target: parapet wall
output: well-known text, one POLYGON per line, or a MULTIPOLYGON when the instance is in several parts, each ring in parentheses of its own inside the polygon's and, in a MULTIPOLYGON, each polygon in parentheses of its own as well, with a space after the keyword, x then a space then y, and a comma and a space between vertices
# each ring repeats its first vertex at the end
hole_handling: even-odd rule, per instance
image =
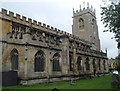
POLYGON ((21 15, 16 13, 15 15, 14 12, 10 11, 6 11, 8 10, 2 8, 1 12, 0 13, 2 14, 2 18, 7 20, 19 23, 30 27, 32 26, 33 27, 42 30, 40 29, 45 30, 47 30, 47 32, 52 32, 53 33, 54 31, 55 34, 68 36, 69 38, 73 38, 74 39, 82 42, 88 45, 90 45, 90 43, 84 40, 79 38, 79 37, 74 35, 61 30, 53 27, 44 23, 39 22, 35 20, 33 20, 30 18, 26 18, 25 16, 21 16, 21 15))
POLYGON ((27 18, 24 16, 22 16, 16 13, 15 15, 12 11, 8 11, 2 8, 1 14, 2 12, 2 18, 6 18, 6 19, 18 22, 22 23, 26 25, 33 25, 37 27, 39 26, 40 27, 51 30, 60 31, 60 30, 51 26, 44 23, 39 22, 35 20, 30 19, 32 18, 27 18))
POLYGON ((85 5, 81 10, 81 4, 79 10, 74 10, 74 7, 73 10, 73 17, 77 16, 82 15, 89 12, 92 16, 96 17, 96 13, 95 8, 93 11, 93 6, 89 7, 89 3, 85 9, 85 5))

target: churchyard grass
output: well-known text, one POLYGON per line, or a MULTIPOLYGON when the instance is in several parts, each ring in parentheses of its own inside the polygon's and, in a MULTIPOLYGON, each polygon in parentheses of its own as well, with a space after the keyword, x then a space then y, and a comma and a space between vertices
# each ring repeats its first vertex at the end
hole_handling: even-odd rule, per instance
POLYGON ((38 84, 27 86, 19 86, 21 85, 17 86, 11 86, 3 87, 3 89, 51 89, 55 88, 62 89, 111 89, 111 80, 112 82, 111 78, 112 80, 111 74, 106 74, 108 75, 97 77, 95 77, 91 79, 90 78, 78 80, 77 79, 76 84, 72 85, 71 86, 70 81, 63 81, 59 82, 47 83, 38 84))

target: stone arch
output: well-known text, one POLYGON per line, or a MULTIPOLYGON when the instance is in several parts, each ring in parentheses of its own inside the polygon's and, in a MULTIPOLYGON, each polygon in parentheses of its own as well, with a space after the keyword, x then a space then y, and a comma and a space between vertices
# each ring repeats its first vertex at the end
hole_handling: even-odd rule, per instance
POLYGON ((83 29, 84 27, 84 19, 82 18, 80 18, 79 21, 78 25, 79 23, 79 29, 83 29))
POLYGON ((81 64, 82 60, 81 56, 78 56, 77 61, 77 70, 80 71, 82 69, 81 64))
POLYGON ((18 70, 18 66, 19 62, 18 63, 19 59, 19 54, 17 49, 15 48, 11 51, 10 55, 11 63, 11 69, 14 70, 18 70))
POLYGON ((86 71, 90 70, 90 66, 89 61, 90 61, 88 57, 87 57, 85 61, 86 71))
POLYGON ((69 70, 72 71, 72 56, 73 55, 69 54, 69 70))
POLYGON ((103 67, 105 71, 106 69, 106 62, 107 61, 103 60, 103 67))
POLYGON ((53 56, 52 69, 52 71, 55 71, 53 72, 57 71, 61 71, 60 64, 60 54, 59 53, 55 53, 53 56))
POLYGON ((93 72, 95 76, 96 73, 96 65, 95 60, 94 58, 92 63, 93 65, 93 72))
POLYGON ((34 60, 34 71, 37 72, 43 72, 45 68, 45 55, 43 51, 42 50, 38 50, 40 51, 36 52, 34 60))
POLYGON ((92 24, 96 23, 95 22, 95 19, 92 19, 92 24))
POLYGON ((101 69, 101 60, 99 58, 98 63, 99 72, 101 69))

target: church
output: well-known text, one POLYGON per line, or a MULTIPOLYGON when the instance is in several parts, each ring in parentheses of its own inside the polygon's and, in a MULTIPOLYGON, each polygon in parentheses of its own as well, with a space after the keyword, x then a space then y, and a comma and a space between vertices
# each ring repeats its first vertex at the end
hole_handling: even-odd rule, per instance
MULTIPOLYGON (((100 42, 99 38, 98 29, 95 12, 93 9, 88 6, 87 8, 80 9, 75 11, 73 8, 73 15, 72 34, 68 33, 57 28, 55 28, 51 26, 26 17, 19 14, 15 14, 11 11, 7 11, 7 10, 2 8, 0 14, 0 24, 3 26, 0 26, 0 32, 1 36, 0 43, 2 46, 2 59, 0 60, 2 63, 2 73, 7 73, 11 71, 16 72, 17 77, 17 81, 19 79, 16 84, 28 85, 37 83, 50 82, 65 80, 70 80, 72 75, 75 79, 78 79, 85 77, 94 76, 100 74, 104 74, 108 72, 108 62, 107 53, 102 52, 100 48, 100 42)), ((11 79, 10 75, 8 73, 7 78, 11 79)), ((4 75, 3 78, 5 77, 4 75)))

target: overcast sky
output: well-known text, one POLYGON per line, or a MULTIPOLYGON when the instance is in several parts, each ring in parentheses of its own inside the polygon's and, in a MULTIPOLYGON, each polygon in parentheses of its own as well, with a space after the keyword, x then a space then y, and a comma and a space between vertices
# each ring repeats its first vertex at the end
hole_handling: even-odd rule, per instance
MULTIPOLYGON (((106 47, 108 50, 108 58, 113 58, 117 56, 118 52, 117 47, 117 42, 116 44, 115 39, 110 39, 115 36, 114 35, 114 34, 106 32, 107 33, 103 33, 104 28, 105 30, 104 26, 100 20, 101 18, 100 14, 101 10, 100 9, 100 5, 103 5, 103 1, 109 1, 107 0, 20 0, 19 2, 16 0, 2 0, 2 4, 1 2, 0 7, 14 12, 19 14, 33 19, 47 24, 57 28, 64 31, 71 33, 72 33, 72 22, 73 8, 75 8, 75 10, 79 10, 80 5, 82 5, 83 8, 83 1, 88 2, 90 3, 90 8, 92 4, 92 7, 96 9, 96 15, 98 28, 99 32, 99 36, 101 45, 101 50, 104 51, 105 51, 106 47)), ((86 7, 87 5, 88 4, 86 2, 85 6, 86 7)))

